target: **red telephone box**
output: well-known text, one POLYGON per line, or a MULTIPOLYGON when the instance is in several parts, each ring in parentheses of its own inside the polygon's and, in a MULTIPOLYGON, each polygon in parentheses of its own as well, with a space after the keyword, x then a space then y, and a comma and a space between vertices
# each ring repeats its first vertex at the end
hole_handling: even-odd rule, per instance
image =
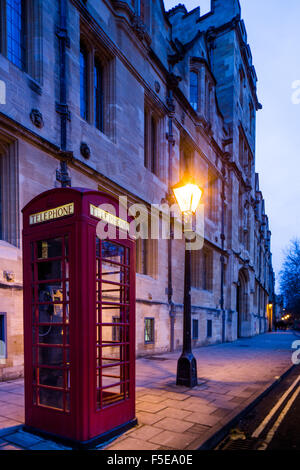
POLYGON ((80 188, 61 188, 47 191, 34 198, 23 210, 24 331, 25 379, 25 426, 33 431, 43 432, 75 442, 79 445, 88 445, 96 441, 102 441, 136 424, 135 413, 135 241, 129 236, 129 221, 120 215, 118 201, 104 193, 80 188), (114 238, 97 237, 99 223, 114 231, 114 238), (107 211, 100 208, 104 203, 112 209, 107 211))

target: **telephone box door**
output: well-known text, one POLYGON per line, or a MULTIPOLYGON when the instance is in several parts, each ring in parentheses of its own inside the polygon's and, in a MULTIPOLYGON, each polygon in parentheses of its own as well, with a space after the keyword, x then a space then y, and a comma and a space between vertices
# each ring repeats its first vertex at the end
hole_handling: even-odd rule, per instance
MULTIPOLYGON (((91 397, 94 411, 92 415, 92 434, 100 426, 103 433, 111 426, 116 427, 123 423, 126 416, 134 417, 135 399, 135 366, 134 362, 135 350, 135 330, 134 319, 135 285, 134 273, 135 254, 133 242, 123 241, 101 240, 96 236, 95 259, 96 303, 95 353, 95 375, 96 383, 91 397)), ((91 235, 95 238, 95 233, 91 235)))
POLYGON ((72 308, 70 289, 72 285, 72 265, 71 254, 74 241, 72 227, 66 227, 52 231, 42 229, 32 238, 24 237, 24 263, 27 268, 24 272, 24 304, 25 320, 24 324, 25 358, 25 380, 26 420, 31 426, 43 429, 47 422, 47 429, 55 431, 60 426, 66 436, 72 437, 73 420, 70 407, 72 390, 73 368, 70 348, 72 331, 72 320, 71 316, 72 308))

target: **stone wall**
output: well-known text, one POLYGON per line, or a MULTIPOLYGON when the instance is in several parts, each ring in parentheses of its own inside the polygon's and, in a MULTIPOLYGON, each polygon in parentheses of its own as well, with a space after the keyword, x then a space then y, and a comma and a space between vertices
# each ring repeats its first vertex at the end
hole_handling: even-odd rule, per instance
MULTIPOLYGON (((174 8, 168 15, 161 7, 161 3, 146 1, 146 14, 142 22, 128 2, 90 0, 86 3, 78 0, 68 0, 67 5, 67 46, 66 50, 67 90, 67 145, 68 169, 73 186, 104 189, 116 195, 127 195, 131 202, 162 204, 168 196, 169 186, 180 179, 184 152, 188 152, 194 175, 203 189, 205 246, 212 256, 212 287, 211 291, 192 288, 192 319, 198 320, 199 330, 193 346, 237 339, 238 335, 250 336, 264 331, 266 303, 272 287, 263 273, 271 264, 269 239, 270 235, 261 194, 255 172, 255 121, 250 135, 248 101, 253 102, 254 110, 259 108, 251 56, 244 57, 246 36, 238 1, 214 1, 210 14, 200 16, 199 8, 190 13, 182 6, 174 8), (91 120, 86 121, 80 117, 80 75, 79 62, 80 38, 88 43, 90 58, 94 53, 104 58, 108 80, 105 86, 106 100, 104 133, 97 129, 91 120), (145 101, 159 119, 158 145, 159 149, 159 171, 157 176, 144 166, 144 109, 145 101), (239 163, 239 130, 242 126, 252 157, 251 169, 246 173, 239 163), (199 108, 196 112, 189 103, 189 74, 191 65, 199 74, 199 108), (248 229, 250 240, 248 249, 238 240, 245 221, 241 214, 239 196, 241 191, 249 219, 248 229), (242 311, 244 303, 240 306, 241 327, 238 331, 237 292, 242 271, 247 272, 243 295, 247 297, 247 312, 242 311), (170 71, 182 79, 173 90, 174 114, 167 99, 170 91, 170 71), (242 66, 245 70, 244 106, 239 101, 239 72, 242 66), (221 254, 225 260, 224 307, 221 311, 221 254), (167 136, 169 119, 172 119, 174 142, 169 156, 167 136), (213 175, 213 217, 209 211, 211 175, 213 175), (86 143, 91 153, 88 159, 80 152, 82 143, 86 143), (206 83, 209 83, 209 117, 206 102, 206 83), (260 293, 260 303, 254 301, 256 283, 260 293), (212 335, 207 337, 208 321, 212 322, 212 335), (223 177, 225 188, 224 207, 221 195, 223 177), (222 233, 222 214, 225 210, 225 225, 222 233), (221 324, 225 314, 225 333, 221 324), (167 62, 173 56, 173 67, 167 62)), ((35 0, 41 14, 30 19, 40 22, 40 35, 35 39, 39 47, 28 51, 39 66, 40 74, 34 77, 28 71, 21 71, 0 53, 0 79, 6 83, 7 103, 0 106, 0 143, 15 142, 17 146, 17 159, 11 170, 18 175, 18 200, 16 205, 19 236, 22 228, 20 209, 38 193, 60 185, 55 176, 62 157, 60 150, 60 114, 56 111, 59 98, 59 50, 56 32, 59 22, 58 2, 47 0, 35 0)), ((137 275, 136 336, 137 355, 146 355, 180 348, 182 343, 183 278, 184 245, 182 240, 172 240, 172 297, 168 299, 168 240, 157 240, 155 273, 137 275), (147 316, 155 319, 155 340, 153 344, 144 344, 144 320, 147 316)), ((20 248, 4 241, 0 245, 0 311, 7 313, 8 357, 0 363, 0 380, 22 373, 22 281, 20 248), (3 277, 4 270, 14 272, 14 278, 8 282, 3 277)))

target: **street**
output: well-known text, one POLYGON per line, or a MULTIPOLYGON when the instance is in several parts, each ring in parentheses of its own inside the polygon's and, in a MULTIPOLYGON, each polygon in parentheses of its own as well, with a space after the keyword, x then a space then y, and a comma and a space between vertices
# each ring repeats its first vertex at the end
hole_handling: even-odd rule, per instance
POLYGON ((247 414, 241 419, 237 426, 232 429, 221 443, 216 448, 216 450, 237 450, 241 451, 246 450, 300 450, 300 423, 299 419, 300 407, 300 383, 299 366, 295 366, 295 368, 277 385, 247 414))
MULTIPOLYGON (((231 434, 235 439, 224 439, 220 446, 226 448, 230 445, 237 450, 244 448, 252 448, 254 444, 263 443, 266 434, 278 413, 274 415, 259 439, 237 439, 243 433, 243 437, 249 437, 261 424, 281 397, 289 388, 299 375, 298 366, 283 380, 279 380, 291 369, 292 344, 297 338, 292 331, 262 334, 253 338, 240 339, 235 342, 202 347, 194 350, 198 371, 198 385, 192 389, 182 386, 176 386, 176 367, 180 351, 141 358, 136 360, 136 404, 138 425, 98 448, 112 451, 129 450, 180 450, 213 449, 232 428, 236 429, 231 434), (260 397, 272 387, 272 391, 260 402, 260 397), (250 413, 244 414, 254 403, 259 403, 250 413), (246 417, 240 420, 240 415, 246 417)), ((23 431, 22 426, 24 422, 23 380, 0 383, 0 449, 21 449, 40 450, 61 449, 65 447, 23 431)), ((286 405, 285 401, 278 412, 286 405)), ((287 399, 293 394, 292 389, 287 399)))

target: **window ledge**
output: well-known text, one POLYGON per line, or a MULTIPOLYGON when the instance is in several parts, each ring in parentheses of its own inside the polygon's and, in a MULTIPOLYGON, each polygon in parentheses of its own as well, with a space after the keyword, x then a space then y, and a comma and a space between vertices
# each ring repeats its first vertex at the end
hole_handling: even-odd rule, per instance
POLYGON ((27 73, 27 80, 29 88, 39 95, 42 95, 42 87, 39 82, 38 82, 30 76, 27 73))
POLYGON ((143 279, 155 280, 156 282, 157 278, 156 277, 149 274, 144 274, 136 272, 136 276, 141 277, 143 279))

